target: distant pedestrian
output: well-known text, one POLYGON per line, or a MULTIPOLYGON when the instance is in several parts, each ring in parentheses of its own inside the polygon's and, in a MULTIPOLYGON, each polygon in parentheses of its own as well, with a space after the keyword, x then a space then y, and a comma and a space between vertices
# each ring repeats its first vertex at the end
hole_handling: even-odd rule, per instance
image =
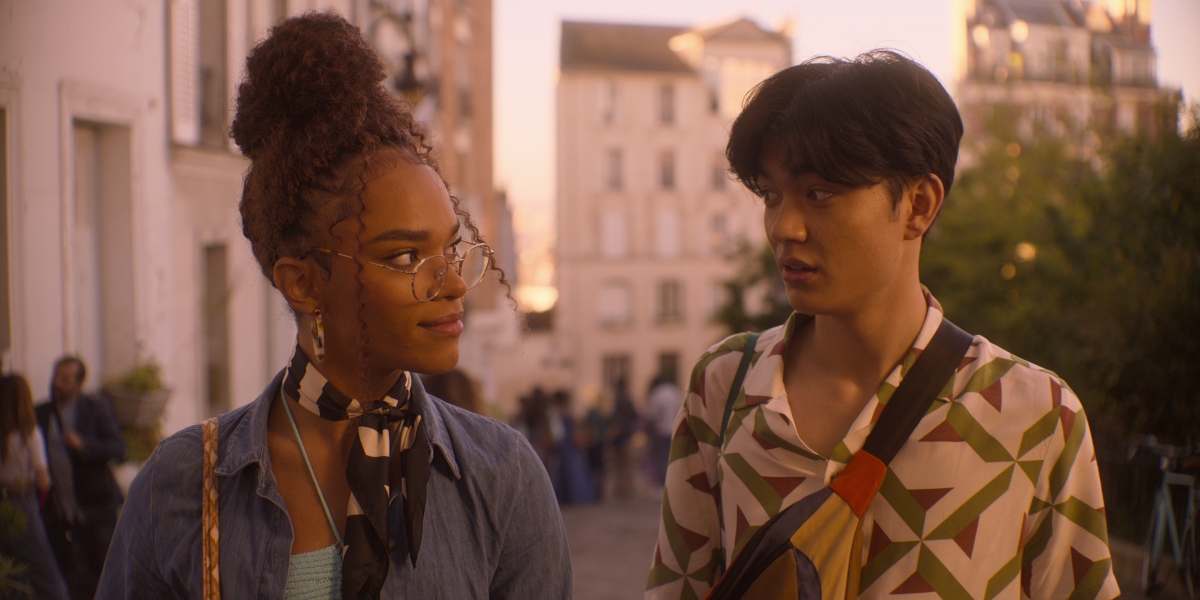
POLYGON ((580 451, 576 420, 570 406, 570 393, 561 389, 553 394, 553 416, 561 425, 562 434, 557 445, 557 471, 551 474, 559 504, 566 504, 592 502, 598 498, 584 458, 580 451))
POLYGON ((529 396, 521 397, 520 402, 521 406, 514 427, 525 436, 549 473, 554 471, 556 460, 555 451, 556 441, 554 433, 555 426, 549 416, 549 399, 542 388, 536 386, 529 396))
POLYGON ((649 439, 648 455, 652 480, 659 488, 664 486, 671 447, 671 439, 674 431, 676 418, 682 404, 682 393, 679 387, 667 373, 661 373, 655 379, 650 388, 644 413, 644 420, 646 424, 646 432, 649 439))
POLYGON ((51 486, 43 437, 36 424, 30 386, 22 376, 10 375, 0 378, 0 478, 0 492, 5 500, 14 503, 24 516, 26 524, 24 533, 14 539, 0 540, 0 552, 29 566, 28 572, 20 578, 29 586, 35 598, 53 600, 68 598, 67 588, 51 547, 39 508, 39 497, 45 497, 51 486))
POLYGON ((610 429, 613 463, 614 495, 619 498, 628 498, 634 493, 634 478, 635 468, 632 447, 633 436, 637 429, 639 415, 630 395, 626 380, 622 378, 616 381, 614 391, 614 413, 610 429))
POLYGON ((47 502, 45 513, 47 531, 72 595, 76 598, 93 598, 117 520, 117 514, 124 498, 107 463, 125 460, 126 447, 116 418, 108 401, 82 393, 87 368, 80 359, 68 356, 56 361, 51 387, 51 400, 36 407, 37 422, 45 433, 50 475, 54 490, 47 502))
POLYGON ((613 416, 612 405, 612 393, 608 390, 603 390, 598 393, 594 404, 588 408, 582 423, 581 432, 581 444, 584 448, 590 476, 598 499, 604 498, 607 482, 607 455, 609 448, 609 434, 611 421, 613 416))

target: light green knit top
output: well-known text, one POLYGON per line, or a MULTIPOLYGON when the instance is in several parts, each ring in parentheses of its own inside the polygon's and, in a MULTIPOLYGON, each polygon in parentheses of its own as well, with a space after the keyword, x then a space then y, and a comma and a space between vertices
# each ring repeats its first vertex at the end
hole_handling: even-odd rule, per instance
POLYGON ((342 568, 342 557, 336 545, 314 551, 291 555, 285 595, 286 600, 335 600, 341 598, 342 568))
POLYGON ((342 537, 334 522, 323 493, 312 467, 305 447, 297 427, 288 402, 284 397, 283 403, 305 464, 316 489, 329 525, 337 541, 334 545, 314 551, 290 555, 285 597, 288 600, 336 600, 342 598, 342 555, 341 550, 344 545, 342 537))

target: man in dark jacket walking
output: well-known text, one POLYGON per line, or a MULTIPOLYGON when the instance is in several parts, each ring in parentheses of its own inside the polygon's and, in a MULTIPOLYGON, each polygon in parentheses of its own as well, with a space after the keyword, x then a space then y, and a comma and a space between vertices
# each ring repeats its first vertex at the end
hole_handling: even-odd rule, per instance
POLYGON ((108 401, 81 393, 87 370, 82 361, 74 357, 63 357, 56 362, 51 387, 51 400, 35 407, 37 420, 45 435, 53 489, 44 509, 47 530, 73 598, 93 598, 117 520, 117 512, 124 499, 107 463, 124 460, 126 448, 119 426, 108 401))

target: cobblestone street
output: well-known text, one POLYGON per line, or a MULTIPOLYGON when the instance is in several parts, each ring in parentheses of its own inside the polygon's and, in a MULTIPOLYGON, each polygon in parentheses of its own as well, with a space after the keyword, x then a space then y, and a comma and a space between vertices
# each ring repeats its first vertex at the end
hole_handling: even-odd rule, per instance
POLYGON ((635 600, 641 598, 649 569, 659 522, 661 495, 646 491, 626 500, 607 500, 601 503, 587 505, 565 506, 562 511, 571 549, 574 575, 574 600, 635 600))

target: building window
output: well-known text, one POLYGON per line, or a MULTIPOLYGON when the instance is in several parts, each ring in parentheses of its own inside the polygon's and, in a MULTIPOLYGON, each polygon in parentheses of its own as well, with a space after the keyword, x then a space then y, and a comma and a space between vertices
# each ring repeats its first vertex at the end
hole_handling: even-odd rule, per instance
POLYGON ((680 356, 678 352, 670 351, 668 352, 661 352, 659 355, 659 362, 658 377, 665 380, 678 385, 679 381, 679 374, 680 356))
POLYGON ((681 239, 680 232, 680 220, 678 212, 673 210, 663 210, 657 213, 655 223, 655 254, 661 258, 674 258, 680 254, 681 239))
POLYGON ((713 190, 721 190, 725 189, 728 178, 728 174, 726 168, 727 165, 725 157, 722 153, 715 152, 712 157, 710 169, 710 185, 713 190))
POLYGON ((1069 49, 1067 40, 1059 39, 1054 43, 1054 47, 1052 60, 1054 71, 1054 79, 1057 81, 1073 81, 1071 65, 1069 61, 1069 49))
POLYGON ((673 190, 675 186, 675 156, 673 150, 665 150, 661 153, 660 160, 660 187, 665 190, 673 190))
POLYGON ((728 287, 725 282, 719 281, 712 281, 709 286, 708 305, 708 314, 714 318, 728 303, 730 298, 730 292, 728 287))
POLYGON ((677 280, 663 280, 658 283, 656 303, 656 320, 661 323, 681 322, 684 318, 684 302, 683 283, 677 280))
POLYGON ((723 256, 729 254, 733 249, 726 215, 721 212, 712 216, 710 224, 709 237, 709 249, 713 255, 723 256))
POLYGON ((670 125, 674 123, 675 119, 675 97, 673 84, 669 83, 664 83, 660 89, 660 120, 662 124, 670 125))
POLYGON ((618 382, 622 382, 628 390, 628 385, 632 372, 632 359, 630 355, 626 354, 609 354, 602 357, 602 372, 603 382, 606 387, 611 390, 615 390, 618 386, 618 382))
POLYGON ((632 307, 632 296, 629 284, 623 281, 611 281, 603 284, 597 298, 597 313, 599 326, 608 328, 629 326, 633 322, 632 307))
POLYGON ((461 121, 466 121, 470 119, 472 115, 472 104, 470 91, 464 87, 460 87, 459 92, 459 117, 461 121))
POLYGON ((225 244, 212 244, 204 247, 203 253, 204 277, 204 286, 202 291, 205 356, 208 409, 210 415, 220 414, 230 410, 229 310, 230 293, 227 267, 227 248, 225 244))
POLYGON ((607 189, 613 191, 617 191, 621 190, 623 186, 622 173, 622 151, 618 148, 608 149, 606 160, 605 181, 607 189))
POLYGON ((600 223, 600 256, 609 259, 622 259, 628 255, 628 246, 627 223, 624 212, 616 210, 610 210, 603 213, 600 223))
POLYGON ((617 97, 617 87, 615 81, 607 81, 600 84, 599 93, 599 101, 601 122, 606 125, 612 125, 615 121, 615 116, 617 97))

